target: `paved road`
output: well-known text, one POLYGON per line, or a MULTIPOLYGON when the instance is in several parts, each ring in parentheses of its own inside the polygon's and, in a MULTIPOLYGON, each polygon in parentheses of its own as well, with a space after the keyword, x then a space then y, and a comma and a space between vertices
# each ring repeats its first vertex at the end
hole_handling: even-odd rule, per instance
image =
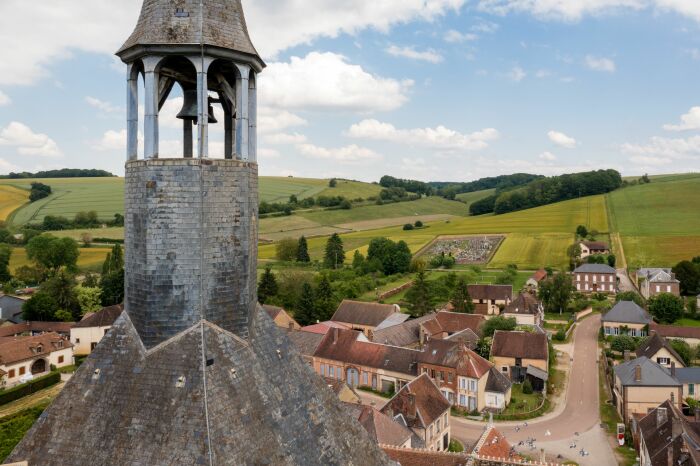
POLYGON ((629 291, 638 292, 637 288, 634 285, 628 274, 626 269, 617 269, 617 274, 619 281, 619 288, 621 292, 625 292, 629 291))

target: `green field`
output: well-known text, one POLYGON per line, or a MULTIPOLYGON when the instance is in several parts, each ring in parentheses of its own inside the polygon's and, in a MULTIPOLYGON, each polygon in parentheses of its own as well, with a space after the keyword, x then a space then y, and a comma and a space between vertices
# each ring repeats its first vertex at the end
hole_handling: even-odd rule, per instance
POLYGON ((626 259, 630 268, 636 268, 642 266, 672 266, 681 260, 700 255, 700 175, 696 174, 652 177, 652 183, 634 186, 616 191, 608 195, 608 204, 613 231, 619 231, 622 240, 626 259))
MULTIPOLYGON (((100 271, 107 254, 111 251, 111 247, 96 247, 82 248, 81 247, 77 265, 82 270, 87 270, 96 272, 100 271)), ((32 265, 32 264, 28 257, 24 248, 13 248, 10 263, 10 268, 13 273, 18 268, 25 265, 32 265)))
POLYGON ((468 193, 462 193, 457 195, 457 200, 466 204, 468 209, 471 204, 494 194, 496 190, 494 189, 485 190, 472 192, 468 193))

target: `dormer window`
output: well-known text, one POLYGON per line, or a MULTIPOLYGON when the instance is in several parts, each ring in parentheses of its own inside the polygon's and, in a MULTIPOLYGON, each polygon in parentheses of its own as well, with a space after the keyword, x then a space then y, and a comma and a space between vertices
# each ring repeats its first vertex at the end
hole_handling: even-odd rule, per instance
POLYGON ((184 10, 184 8, 176 8, 175 15, 175 17, 182 18, 184 18, 189 17, 189 13, 184 10))

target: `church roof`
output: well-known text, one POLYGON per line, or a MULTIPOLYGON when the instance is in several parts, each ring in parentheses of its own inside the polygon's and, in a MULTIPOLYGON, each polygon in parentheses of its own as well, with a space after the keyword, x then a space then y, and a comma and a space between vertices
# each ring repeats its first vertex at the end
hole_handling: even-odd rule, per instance
POLYGON ((128 315, 124 313, 9 457, 8 462, 27 461, 31 464, 76 466, 119 464, 178 465, 208 464, 225 465, 253 464, 303 465, 385 465, 389 461, 360 425, 346 415, 341 403, 303 361, 287 338, 259 306, 251 318, 249 337, 246 341, 208 321, 200 321, 189 329, 149 350, 144 347, 128 315))
POLYGON ((219 47, 260 58, 250 38, 240 0, 211 0, 204 2, 197 0, 144 0, 139 20, 132 34, 117 53, 118 55, 135 46, 174 45, 205 45, 219 47))

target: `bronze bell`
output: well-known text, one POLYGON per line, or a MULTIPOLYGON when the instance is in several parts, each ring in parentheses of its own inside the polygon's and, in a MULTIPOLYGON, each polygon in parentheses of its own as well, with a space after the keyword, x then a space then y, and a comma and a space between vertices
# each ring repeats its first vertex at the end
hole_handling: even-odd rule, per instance
MULTIPOLYGON (((197 89, 192 90, 185 90, 183 94, 184 98, 183 106, 177 117, 178 119, 187 120, 192 120, 196 125, 198 118, 197 89)), ((212 102, 212 98, 208 97, 208 120, 210 124, 214 124, 218 123, 213 110, 212 102)))

